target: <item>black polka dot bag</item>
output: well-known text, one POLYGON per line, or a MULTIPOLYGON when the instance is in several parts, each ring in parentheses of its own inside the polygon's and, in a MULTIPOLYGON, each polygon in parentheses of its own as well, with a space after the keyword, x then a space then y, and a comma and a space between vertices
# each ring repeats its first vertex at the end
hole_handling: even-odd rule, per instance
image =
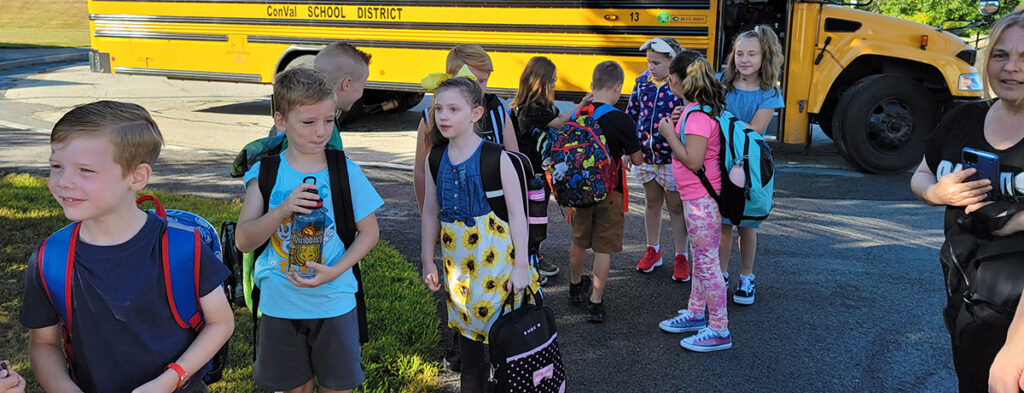
POLYGON ((522 306, 506 313, 506 309, 514 309, 515 297, 511 294, 507 296, 498 318, 489 330, 489 345, 491 364, 491 381, 496 387, 495 392, 522 392, 563 393, 566 388, 566 378, 558 342, 554 316, 551 310, 542 304, 542 298, 527 288, 522 297, 522 306), (533 298, 532 305, 528 298, 533 298))

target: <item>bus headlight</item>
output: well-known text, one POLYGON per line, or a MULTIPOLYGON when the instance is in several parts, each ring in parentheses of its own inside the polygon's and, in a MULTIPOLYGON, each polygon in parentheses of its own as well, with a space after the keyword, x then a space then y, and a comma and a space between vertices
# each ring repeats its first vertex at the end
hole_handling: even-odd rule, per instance
POLYGON ((979 74, 975 73, 968 74, 962 74, 959 76, 958 89, 960 91, 965 91, 976 92, 982 90, 982 85, 981 80, 979 74))

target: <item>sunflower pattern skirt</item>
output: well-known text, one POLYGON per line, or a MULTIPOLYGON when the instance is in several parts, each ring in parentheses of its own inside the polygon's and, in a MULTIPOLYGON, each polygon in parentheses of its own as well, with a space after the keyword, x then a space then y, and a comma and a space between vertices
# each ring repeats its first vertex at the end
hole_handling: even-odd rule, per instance
MULTIPOLYGON (((476 225, 469 226, 459 219, 452 223, 441 222, 441 251, 445 281, 443 286, 446 294, 449 326, 464 336, 473 340, 488 343, 488 333, 500 312, 500 307, 508 293, 505 286, 513 270, 514 264, 514 251, 508 223, 497 217, 492 211, 485 215, 474 218, 476 225)), ((539 288, 538 274, 531 265, 530 270, 531 281, 530 288, 536 294, 539 288)), ((521 294, 514 299, 517 305, 521 302, 521 294)))

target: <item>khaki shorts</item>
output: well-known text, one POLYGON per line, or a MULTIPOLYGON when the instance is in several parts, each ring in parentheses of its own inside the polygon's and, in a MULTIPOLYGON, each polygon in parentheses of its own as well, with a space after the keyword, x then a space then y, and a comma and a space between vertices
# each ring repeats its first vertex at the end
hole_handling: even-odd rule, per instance
POLYGON ((593 248, 594 253, 610 254, 622 251, 624 221, 623 202, 623 194, 617 191, 609 194, 605 199, 595 206, 583 208, 571 208, 571 219, 572 235, 573 244, 585 249, 593 248))

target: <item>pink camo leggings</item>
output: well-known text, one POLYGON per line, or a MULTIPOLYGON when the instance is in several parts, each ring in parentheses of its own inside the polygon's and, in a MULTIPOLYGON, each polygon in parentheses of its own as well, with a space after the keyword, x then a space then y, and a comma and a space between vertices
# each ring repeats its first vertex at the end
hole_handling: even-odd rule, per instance
POLYGON ((719 260, 719 249, 722 218, 716 202, 710 195, 706 194, 700 198, 691 200, 682 200, 686 227, 692 252, 691 259, 693 270, 691 289, 687 310, 696 315, 703 315, 706 307, 709 313, 709 326, 716 330, 723 330, 728 328, 727 305, 727 291, 721 271, 719 260))

